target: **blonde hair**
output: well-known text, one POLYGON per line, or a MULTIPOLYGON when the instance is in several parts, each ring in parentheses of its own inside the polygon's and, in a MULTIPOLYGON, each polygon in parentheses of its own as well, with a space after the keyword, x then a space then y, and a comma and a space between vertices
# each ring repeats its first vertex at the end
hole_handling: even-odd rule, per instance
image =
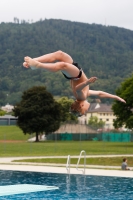
POLYGON ((80 102, 76 100, 77 101, 74 101, 71 105, 70 110, 72 114, 77 115, 81 115, 81 109, 80 102))

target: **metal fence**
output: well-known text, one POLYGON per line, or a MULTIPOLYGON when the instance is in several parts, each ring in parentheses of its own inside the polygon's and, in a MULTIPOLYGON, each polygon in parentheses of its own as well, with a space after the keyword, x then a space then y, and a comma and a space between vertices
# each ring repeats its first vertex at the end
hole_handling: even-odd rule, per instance
POLYGON ((1 126, 4 125, 2 126, 9 125, 16 125, 17 124, 17 120, 16 119, 12 119, 8 118, 6 119, 1 119, 0 122, 0 126, 1 126))
POLYGON ((47 140, 51 140, 66 141, 88 141, 86 140, 91 141, 98 141, 115 142, 133 142, 133 133, 123 133, 125 132, 121 133, 104 132, 102 133, 88 133, 90 134, 84 133, 55 133, 47 135, 47 140))

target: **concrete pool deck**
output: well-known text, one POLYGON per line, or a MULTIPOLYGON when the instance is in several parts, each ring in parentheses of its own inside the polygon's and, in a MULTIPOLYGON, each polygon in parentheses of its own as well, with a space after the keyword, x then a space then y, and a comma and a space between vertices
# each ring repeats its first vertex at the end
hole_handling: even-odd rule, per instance
MULTIPOLYGON (((54 173, 67 174, 66 165, 65 163, 64 165, 58 164, 54 164, 36 163, 27 163, 11 162, 14 160, 26 159, 33 158, 66 158, 66 163, 67 161, 67 156, 57 156, 49 157, 45 156, 41 156, 39 157, 14 157, 0 158, 0 170, 4 170, 23 171, 37 172, 54 173)), ((120 166, 110 166, 86 165, 85 174, 87 175, 106 176, 126 177, 128 177, 133 178, 133 168, 130 169, 132 170, 123 171, 119 169, 121 169, 120 166)), ((80 166, 83 168, 79 168, 79 170, 75 169, 77 168, 73 166, 75 165, 70 165, 70 174, 83 174, 83 171, 80 171, 84 169, 83 165, 80 166)), ((88 157, 114 157, 126 156, 126 157, 130 156, 132 157, 133 155, 101 155, 99 156, 85 156, 88 157)), ((78 156, 72 156, 70 157, 77 158, 78 158, 78 156)))

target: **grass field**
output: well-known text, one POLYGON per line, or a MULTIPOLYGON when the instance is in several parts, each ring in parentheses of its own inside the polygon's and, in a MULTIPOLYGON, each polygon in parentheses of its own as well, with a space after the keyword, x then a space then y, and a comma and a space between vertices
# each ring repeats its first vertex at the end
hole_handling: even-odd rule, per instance
POLYGON ((21 129, 20 129, 16 126, 0 126, 0 140, 18 140, 25 141, 30 137, 27 133, 27 135, 24 135, 21 129))
MULTIPOLYGON (((133 143, 131 142, 106 142, 100 141, 102 142, 94 141, 48 141, 36 143, 36 142, 31 143, 26 141, 32 136, 28 135, 24 135, 22 131, 18 127, 14 126, 0 126, 0 157, 4 157, 27 156, 56 156, 79 155, 81 150, 85 150, 87 155, 99 155, 106 154, 104 155, 117 154, 128 154, 126 155, 131 154, 133 153, 133 143)), ((105 165, 114 166, 120 166, 123 158, 121 155, 121 157, 105 158, 102 157, 98 158, 87 158, 86 160, 86 164, 97 165, 102 165, 107 166, 105 165)), ((66 157, 65 159, 61 158, 54 158, 52 159, 38 159, 22 160, 26 162, 51 163, 57 163, 66 164, 66 157)), ((128 160, 128 164, 129 166, 133 166, 133 157, 128 158, 127 156, 128 160)), ((71 158, 71 164, 75 164, 77 163, 77 159, 73 158, 71 158)), ((83 159, 81 159, 81 164, 83 164, 83 159)))
POLYGON ((133 152, 133 143, 114 143, 108 142, 104 143, 104 142, 85 141, 79 142, 80 141, 76 141, 64 142, 66 141, 60 142, 44 142, 34 143, 30 143, 26 141, 18 141, 16 142, 7 143, 5 142, 1 142, 0 147, 0 156, 45 156, 70 155, 79 155, 79 154, 81 150, 85 150, 87 155, 93 155, 112 154, 132 154, 133 152))
POLYGON ((1 126, 0 129, 0 155, 1 157, 10 156, 51 156, 58 155, 79 155, 79 154, 81 150, 85 150, 87 155, 91 155, 112 154, 132 154, 133 152, 133 143, 131 142, 106 142, 100 141, 102 142, 94 141, 49 141, 36 143, 36 142, 31 143, 26 141, 32 136, 28 135, 24 135, 23 133, 18 127, 14 126, 1 126))
MULTIPOLYGON (((124 157, 106 157, 108 158, 103 157, 99 157, 97 158, 86 158, 86 164, 89 165, 94 165, 111 166, 121 166, 121 165, 123 158, 124 157)), ((41 159, 27 159, 19 160, 19 162, 24 162, 41 163, 51 163, 62 164, 66 164, 67 159, 65 158, 43 158, 41 159)), ((128 156, 126 157, 128 161, 128 166, 132 167, 133 165, 133 157, 128 157, 128 156)), ((71 158, 71 164, 77 164, 78 158, 71 158)), ((82 158, 81 157, 80 164, 84 164, 84 158, 82 158)), ((18 160, 17 160, 13 162, 18 162, 18 160)))

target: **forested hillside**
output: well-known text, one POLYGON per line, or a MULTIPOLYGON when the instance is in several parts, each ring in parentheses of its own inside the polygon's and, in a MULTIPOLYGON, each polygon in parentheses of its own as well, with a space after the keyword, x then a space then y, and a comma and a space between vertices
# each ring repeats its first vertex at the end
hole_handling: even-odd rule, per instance
POLYGON ((49 20, 45 19, 45 20, 30 24, 24 21, 21 24, 17 23, 1 23, 0 26, 0 105, 7 103, 14 104, 19 100, 23 91, 35 85, 45 85, 48 91, 52 93, 55 96, 62 96, 64 95, 70 97, 72 94, 69 85, 69 81, 64 78, 60 72, 53 74, 44 70, 34 70, 22 68, 23 57, 27 55, 33 57, 35 57, 58 50, 63 50, 72 56, 74 60, 80 64, 88 77, 97 76, 98 78, 97 82, 91 85, 91 89, 99 90, 103 90, 108 92, 115 93, 116 88, 118 88, 121 82, 126 78, 131 76, 133 69, 133 31, 122 28, 105 26, 93 24, 92 25, 88 24, 61 20, 55 20, 53 19, 49 20))

